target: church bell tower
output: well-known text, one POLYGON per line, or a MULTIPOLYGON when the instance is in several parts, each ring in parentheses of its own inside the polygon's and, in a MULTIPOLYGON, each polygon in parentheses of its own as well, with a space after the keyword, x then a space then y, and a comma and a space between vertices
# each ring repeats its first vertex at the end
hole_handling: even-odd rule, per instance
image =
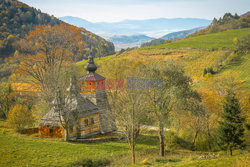
POLYGON ((85 67, 87 74, 86 74, 79 79, 79 81, 83 83, 83 85, 81 89, 81 95, 86 98, 87 98, 93 102, 98 108, 99 109, 100 121, 101 133, 106 133, 111 132, 117 130, 114 119, 112 116, 110 109, 110 106, 108 102, 107 95, 105 91, 105 77, 104 77, 100 75, 95 72, 97 70, 97 66, 95 65, 93 56, 89 56, 88 59, 88 63, 85 67))

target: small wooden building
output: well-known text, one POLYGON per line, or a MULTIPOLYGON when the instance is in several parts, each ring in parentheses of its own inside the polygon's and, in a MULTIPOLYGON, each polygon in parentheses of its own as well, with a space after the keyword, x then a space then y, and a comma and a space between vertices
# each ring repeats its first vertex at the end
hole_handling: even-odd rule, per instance
MULTIPOLYGON (((73 117, 71 120, 68 131, 69 131, 69 137, 73 139, 78 138, 83 138, 100 133, 99 118, 99 113, 98 109, 91 101, 80 96, 77 100, 76 112, 71 116, 73 117)), ((64 131, 61 125, 59 118, 59 113, 54 111, 54 107, 40 120, 39 127, 39 136, 44 137, 55 137, 60 138, 64 136, 63 133, 64 131)))
MULTIPOLYGON (((112 132, 117 130, 114 119, 111 113, 106 93, 104 87, 97 87, 97 84, 105 84, 105 78, 95 72, 97 68, 94 62, 93 57, 89 57, 88 63, 86 67, 87 74, 80 78, 78 82, 82 82, 83 87, 79 89, 76 81, 72 80, 68 89, 68 95, 65 100, 65 104, 72 109, 70 123, 68 131, 69 131, 69 138, 72 139, 85 138, 99 135, 112 132)), ((39 125, 39 137, 55 137, 60 138, 64 136, 63 132, 65 132, 61 126, 59 114, 53 107, 46 115, 41 118, 39 125)))

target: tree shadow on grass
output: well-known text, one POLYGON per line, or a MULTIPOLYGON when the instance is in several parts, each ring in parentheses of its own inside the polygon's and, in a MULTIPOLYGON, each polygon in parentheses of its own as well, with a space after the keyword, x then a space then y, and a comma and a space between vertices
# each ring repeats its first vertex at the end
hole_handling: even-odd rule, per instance
POLYGON ((159 163, 167 163, 171 162, 174 163, 179 162, 182 160, 180 159, 167 158, 167 159, 160 158, 155 160, 155 161, 159 163))
POLYGON ((79 144, 99 144, 113 142, 121 142, 119 143, 127 142, 123 140, 125 139, 120 140, 119 138, 113 137, 112 138, 96 139, 90 139, 92 138, 88 139, 80 139, 69 141, 70 143, 79 144))
POLYGON ((157 146, 158 142, 158 137, 153 135, 140 135, 137 140, 137 143, 140 144, 148 145, 153 146, 157 146))

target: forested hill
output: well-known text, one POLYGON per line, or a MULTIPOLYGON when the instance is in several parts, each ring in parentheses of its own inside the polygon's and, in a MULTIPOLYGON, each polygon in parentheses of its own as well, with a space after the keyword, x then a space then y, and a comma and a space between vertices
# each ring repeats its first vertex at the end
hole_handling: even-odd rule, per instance
MULTIPOLYGON (((51 26, 63 23, 65 23, 55 17, 42 12, 38 9, 36 9, 16 0, 0 0, 0 59, 11 56, 15 50, 12 44, 16 41, 26 36, 28 32, 34 29, 36 25, 51 25, 51 26)), ((83 28, 81 28, 83 39, 86 42, 87 46, 85 49, 91 48, 97 48, 101 44, 107 50, 108 54, 113 54, 114 50, 114 47, 112 43, 106 41, 102 38, 88 31, 83 28)))
POLYGON ((202 35, 206 34, 215 33, 221 32, 229 30, 246 28, 250 28, 250 12, 248 12, 240 16, 239 15, 235 13, 234 15, 230 13, 225 13, 223 17, 217 18, 219 19, 214 18, 212 22, 206 29, 202 29, 202 30, 191 35, 189 36, 195 36, 202 35))

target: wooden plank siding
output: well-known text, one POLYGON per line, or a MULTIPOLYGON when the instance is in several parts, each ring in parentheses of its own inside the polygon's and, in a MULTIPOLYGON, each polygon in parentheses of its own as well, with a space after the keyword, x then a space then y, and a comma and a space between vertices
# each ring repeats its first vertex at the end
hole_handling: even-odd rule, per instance
MULTIPOLYGON (((89 115, 78 118, 77 123, 77 124, 68 127, 68 129, 69 137, 73 137, 75 138, 87 136, 89 134, 97 132, 100 130, 99 113, 95 113, 90 115, 89 115), (88 120, 88 124, 85 123, 87 123, 86 120, 88 120)), ((39 136, 41 137, 58 138, 62 138, 64 135, 64 130, 62 127, 54 126, 39 126, 39 136)))
POLYGON ((39 126, 39 136, 42 137, 57 138, 62 138, 63 136, 63 129, 62 127, 52 126, 39 126))
POLYGON ((81 135, 83 135, 89 133, 95 132, 100 130, 99 115, 99 113, 96 113, 86 116, 78 118, 79 126, 80 124, 79 130, 81 135), (86 124, 86 120, 88 120, 88 124, 86 124), (93 118, 94 124, 92 121, 93 118))

